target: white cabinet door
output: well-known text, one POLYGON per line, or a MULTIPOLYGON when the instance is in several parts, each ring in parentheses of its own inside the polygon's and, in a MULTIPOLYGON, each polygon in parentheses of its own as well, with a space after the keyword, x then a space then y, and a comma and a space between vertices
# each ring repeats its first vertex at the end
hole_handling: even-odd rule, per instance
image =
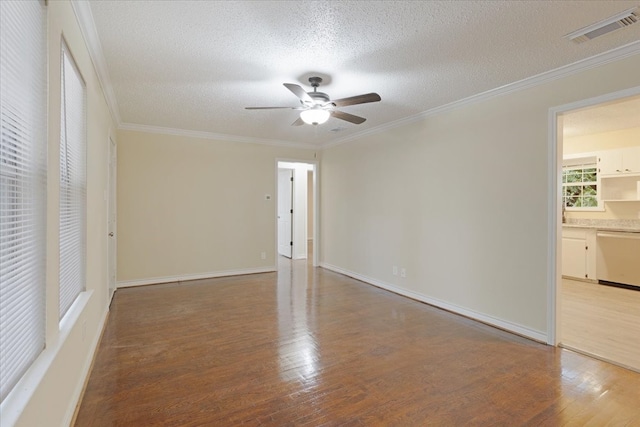
POLYGON ((622 152, 619 150, 609 150, 598 153, 598 167, 600 175, 616 175, 622 173, 622 152))
POLYGON ((640 174, 640 147, 630 147, 621 149, 603 151, 598 153, 598 162, 599 174, 604 175, 640 174))
POLYGON ((640 147, 630 147, 622 150, 622 169, 623 173, 640 173, 640 147))
POLYGON ((582 279, 587 278, 587 273, 586 240, 582 239, 566 238, 562 238, 562 275, 582 279))

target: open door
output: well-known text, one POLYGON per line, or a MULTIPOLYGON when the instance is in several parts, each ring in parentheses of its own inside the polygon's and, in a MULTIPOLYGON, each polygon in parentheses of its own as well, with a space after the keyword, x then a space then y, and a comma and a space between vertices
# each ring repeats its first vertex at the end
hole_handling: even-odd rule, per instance
POLYGON ((108 171, 109 175, 108 188, 108 251, 108 281, 109 301, 111 301, 116 288, 116 258, 117 254, 116 249, 116 193, 117 153, 117 147, 115 141, 110 138, 109 143, 109 160, 108 171))
POLYGON ((293 243, 292 239, 293 195, 293 169, 278 169, 278 253, 291 259, 292 255, 292 247, 293 243))

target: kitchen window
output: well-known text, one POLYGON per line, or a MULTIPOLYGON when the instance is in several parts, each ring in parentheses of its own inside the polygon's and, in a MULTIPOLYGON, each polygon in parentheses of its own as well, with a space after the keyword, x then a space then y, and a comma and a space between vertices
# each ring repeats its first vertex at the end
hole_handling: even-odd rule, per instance
POLYGON ((600 204, 598 194, 598 181, 597 166, 595 162, 575 163, 563 166, 562 181, 562 186, 563 204, 567 209, 576 210, 589 210, 598 209, 600 204))

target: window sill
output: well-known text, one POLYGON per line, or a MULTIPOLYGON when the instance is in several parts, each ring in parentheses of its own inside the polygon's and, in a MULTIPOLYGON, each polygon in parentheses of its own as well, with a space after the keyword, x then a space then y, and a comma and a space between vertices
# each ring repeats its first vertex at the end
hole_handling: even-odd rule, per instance
POLYGON ((604 212, 607 210, 603 207, 586 207, 584 208, 565 208, 566 213, 567 212, 575 212, 577 213, 582 212, 604 212))
POLYGON ((52 343, 46 343, 45 348, 23 376, 5 398, 0 405, 0 424, 4 427, 14 426, 19 419, 35 393, 63 347, 71 331, 84 311, 94 291, 90 290, 81 292, 60 322, 60 332, 58 338, 52 343))

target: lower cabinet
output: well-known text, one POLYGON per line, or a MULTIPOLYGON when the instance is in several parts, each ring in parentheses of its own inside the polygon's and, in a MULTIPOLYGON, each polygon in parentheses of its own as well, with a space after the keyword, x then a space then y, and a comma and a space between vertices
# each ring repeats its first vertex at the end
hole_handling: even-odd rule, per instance
POLYGON ((562 238, 562 275, 568 277, 582 279, 596 280, 596 230, 594 229, 567 227, 563 227, 562 238))

